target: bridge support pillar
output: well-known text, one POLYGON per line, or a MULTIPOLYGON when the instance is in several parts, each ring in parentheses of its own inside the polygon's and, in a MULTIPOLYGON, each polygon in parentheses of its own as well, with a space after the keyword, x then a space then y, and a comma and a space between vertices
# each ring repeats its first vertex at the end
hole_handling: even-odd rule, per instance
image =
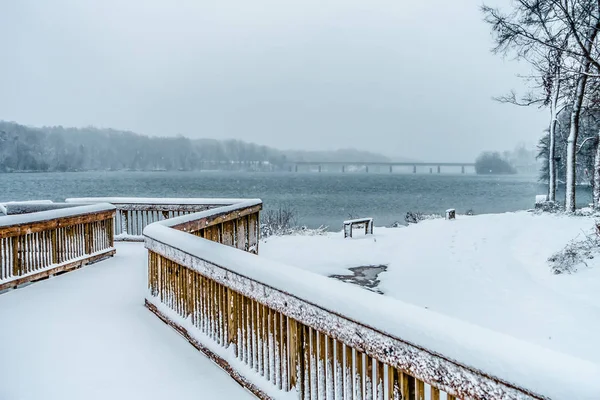
POLYGON ((432 169, 431 166, 429 171, 431 175, 433 172, 433 168, 432 169))
POLYGON ((369 167, 370 166, 366 165, 366 173, 369 173, 369 167))
POLYGON ((342 165, 342 173, 345 173, 345 165, 342 165))
POLYGON ((417 166, 415 165, 413 165, 413 174, 416 174, 417 170, 417 166))
POLYGON ((389 167, 389 172, 392 173, 393 173, 393 167, 391 164, 389 167))
POLYGON ((464 174, 465 174, 465 166, 463 166, 465 165, 461 166, 461 173, 464 174))
POLYGON ((320 164, 318 167, 318 172, 321 173, 322 171, 322 167, 320 164))
POLYGON ((437 168, 437 173, 440 174, 441 172, 441 166, 438 165, 437 168))

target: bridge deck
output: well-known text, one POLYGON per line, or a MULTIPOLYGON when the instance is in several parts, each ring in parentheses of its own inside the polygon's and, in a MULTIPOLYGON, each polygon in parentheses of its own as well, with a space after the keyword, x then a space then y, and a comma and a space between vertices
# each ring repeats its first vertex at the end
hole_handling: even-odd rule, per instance
POLYGON ((117 256, 88 267, 0 295, 0 399, 61 399, 194 399, 203 398, 241 399, 254 397, 226 374, 146 309, 143 304, 146 291, 146 251, 141 244, 124 243, 117 245, 117 256))

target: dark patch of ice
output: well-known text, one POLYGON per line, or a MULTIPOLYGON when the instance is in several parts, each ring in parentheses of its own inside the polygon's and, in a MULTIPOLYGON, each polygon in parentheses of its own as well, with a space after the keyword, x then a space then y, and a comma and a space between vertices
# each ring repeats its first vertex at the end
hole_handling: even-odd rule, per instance
POLYGON ((378 278, 379 274, 387 270, 387 265, 370 265, 366 266, 362 266, 349 268, 353 275, 331 275, 330 277, 349 283, 355 284, 379 294, 383 294, 383 292, 377 288, 380 282, 378 278))

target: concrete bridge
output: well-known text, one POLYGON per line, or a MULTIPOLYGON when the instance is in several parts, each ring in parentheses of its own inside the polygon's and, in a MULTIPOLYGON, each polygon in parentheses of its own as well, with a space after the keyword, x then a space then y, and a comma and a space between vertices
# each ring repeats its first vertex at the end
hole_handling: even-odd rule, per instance
POLYGON ((433 173, 435 169, 438 174, 442 172, 442 167, 460 167, 461 173, 466 173, 467 166, 474 172, 475 163, 471 162, 378 162, 344 161, 300 161, 290 163, 288 169, 291 172, 298 172, 300 167, 317 167, 318 171, 334 169, 343 173, 348 172, 348 167, 352 166, 363 167, 368 174, 370 167, 387 167, 390 173, 394 173, 394 167, 412 167, 412 173, 417 173, 418 167, 425 168, 425 172, 429 167, 429 173, 433 173))

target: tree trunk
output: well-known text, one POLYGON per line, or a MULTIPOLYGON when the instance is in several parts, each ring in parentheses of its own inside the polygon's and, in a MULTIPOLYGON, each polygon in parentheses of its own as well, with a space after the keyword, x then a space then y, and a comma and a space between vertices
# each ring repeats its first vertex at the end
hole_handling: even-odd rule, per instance
MULTIPOLYGON (((570 129, 567 141, 566 179, 566 191, 565 210, 568 212, 574 212, 576 208, 576 157, 577 151, 576 147, 579 130, 581 107, 582 106, 587 79, 587 75, 581 74, 578 79, 577 86, 573 102, 570 119, 570 129)), ((585 61, 581 69, 586 73, 589 71, 589 62, 585 61)))
POLYGON ((556 130, 558 115, 558 102, 560 94, 560 72, 557 71, 554 83, 554 92, 550 106, 551 114, 551 118, 549 130, 549 142, 548 157, 549 177, 548 196, 548 200, 552 202, 556 202, 557 171, 555 154, 556 142, 556 130))
POLYGON ((600 208, 600 131, 598 131, 597 136, 598 136, 598 140, 595 154, 594 163, 593 191, 593 206, 596 210, 600 208))

